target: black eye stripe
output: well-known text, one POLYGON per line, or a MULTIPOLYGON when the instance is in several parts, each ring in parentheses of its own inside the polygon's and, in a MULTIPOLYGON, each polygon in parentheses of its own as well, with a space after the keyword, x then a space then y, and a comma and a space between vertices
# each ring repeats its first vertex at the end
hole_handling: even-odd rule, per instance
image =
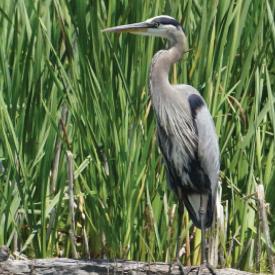
POLYGON ((186 30, 181 25, 178 21, 172 18, 162 17, 158 18, 156 18, 150 23, 151 27, 156 28, 158 28, 160 24, 165 25, 172 25, 178 28, 181 28, 184 33, 186 33, 186 30))
POLYGON ((161 18, 157 18, 153 21, 156 23, 166 25, 174 25, 176 27, 180 26, 179 22, 174 19, 165 17, 159 17, 161 18))

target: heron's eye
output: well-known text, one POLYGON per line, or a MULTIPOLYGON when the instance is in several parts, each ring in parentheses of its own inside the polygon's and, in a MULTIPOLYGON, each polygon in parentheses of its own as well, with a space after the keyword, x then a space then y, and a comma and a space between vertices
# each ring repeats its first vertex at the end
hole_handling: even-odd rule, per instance
POLYGON ((154 27, 157 28, 159 27, 160 23, 158 22, 154 22, 154 27))

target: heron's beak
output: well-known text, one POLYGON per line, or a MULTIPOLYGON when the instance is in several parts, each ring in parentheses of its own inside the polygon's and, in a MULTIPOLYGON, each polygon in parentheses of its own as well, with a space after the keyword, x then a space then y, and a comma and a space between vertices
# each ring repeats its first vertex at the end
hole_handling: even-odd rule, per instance
POLYGON ((142 22, 140 23, 136 23, 124 25, 113 27, 107 28, 102 30, 102 32, 114 32, 118 33, 125 32, 138 33, 142 33, 147 32, 148 27, 149 28, 151 28, 154 26, 151 24, 146 22, 142 22))

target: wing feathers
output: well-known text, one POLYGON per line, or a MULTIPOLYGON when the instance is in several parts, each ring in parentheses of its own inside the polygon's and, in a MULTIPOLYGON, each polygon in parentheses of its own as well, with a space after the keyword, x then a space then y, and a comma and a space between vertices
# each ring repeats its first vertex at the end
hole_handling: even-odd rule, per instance
MULTIPOLYGON (((184 122, 184 117, 174 116, 170 117, 168 121, 172 119, 176 121, 172 125, 181 129, 180 140, 173 132, 169 133, 168 128, 164 128, 158 122, 158 143, 165 160, 167 171, 168 182, 177 195, 179 200, 183 201, 193 222, 197 227, 201 228, 200 211, 201 197, 206 208, 206 215, 205 226, 208 227, 212 224, 215 202, 216 191, 219 167, 219 151, 217 139, 212 118, 201 96, 197 94, 191 94, 186 99, 189 105, 189 115, 184 122), (191 147, 186 138, 184 131, 185 127, 181 126, 188 124, 190 120, 195 131, 192 132, 192 140, 196 141, 191 147), (191 153, 190 148, 194 149, 191 153)), ((173 114, 180 113, 180 110, 176 109, 173 114)), ((178 104, 174 104, 174 108, 178 108, 178 104)))

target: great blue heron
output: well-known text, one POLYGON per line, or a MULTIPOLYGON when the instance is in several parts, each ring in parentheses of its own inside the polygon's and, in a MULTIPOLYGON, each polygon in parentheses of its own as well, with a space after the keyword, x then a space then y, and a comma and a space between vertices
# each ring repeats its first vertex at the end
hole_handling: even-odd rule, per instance
POLYGON ((169 70, 172 64, 176 63, 188 49, 187 39, 183 29, 177 20, 171 17, 162 15, 154 17, 143 22, 124 25, 108 28, 102 31, 109 32, 127 32, 149 36, 154 36, 168 39, 170 43, 170 48, 166 50, 160 50, 153 57, 150 70, 149 85, 150 94, 153 108, 156 115, 158 142, 166 164, 168 182, 175 193, 179 201, 179 227, 181 226, 181 222, 184 206, 186 207, 195 226, 202 230, 201 254, 202 266, 206 266, 214 275, 214 272, 208 263, 206 255, 205 236, 205 229, 211 226, 215 209, 218 177, 220 165, 219 158, 219 148, 213 120, 204 100, 198 91, 191 86, 185 84, 179 85, 171 85, 169 81, 169 70))

